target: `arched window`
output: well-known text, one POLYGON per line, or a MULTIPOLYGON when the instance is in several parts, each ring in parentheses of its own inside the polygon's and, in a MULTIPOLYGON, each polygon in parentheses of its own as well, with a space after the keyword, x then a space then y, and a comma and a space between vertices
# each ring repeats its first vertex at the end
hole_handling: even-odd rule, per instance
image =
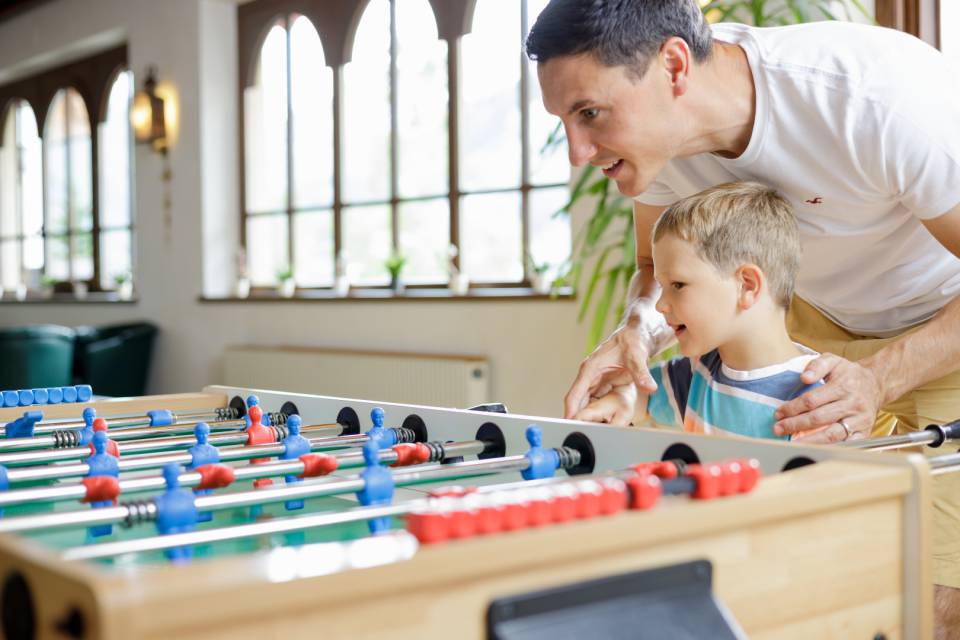
POLYGON ((442 4, 424 0, 357 0, 353 15, 348 4, 310 3, 333 69, 325 66, 324 50, 316 38, 304 76, 324 104, 312 110, 314 143, 296 128, 296 108, 286 104, 297 95, 298 70, 296 37, 288 17, 261 26, 262 15, 274 6, 297 7, 297 0, 256 0, 240 7, 241 47, 257 47, 256 81, 244 81, 245 240, 253 285, 274 286, 277 268, 293 263, 299 286, 324 287, 331 283, 332 252, 345 251, 354 287, 383 287, 390 282, 386 264, 393 252, 405 258, 402 280, 417 287, 445 287, 449 244, 457 246, 461 268, 475 285, 520 288, 547 262, 557 271, 571 252, 570 224, 567 215, 554 215, 566 204, 569 167, 564 149, 543 149, 557 122, 543 111, 534 67, 523 57, 521 41, 547 0, 447 0, 442 4), (303 180, 318 187, 316 204, 302 205, 290 202, 303 180), (313 150, 309 176, 300 177, 306 166, 297 167, 296 145, 313 150), (301 231, 290 227, 301 206, 316 209, 301 231))
POLYGON ((245 234, 251 281, 256 286, 273 286, 280 273, 292 268, 299 285, 310 287, 331 286, 333 278, 333 146, 332 127, 333 91, 331 70, 326 66, 318 34, 310 21, 302 15, 292 14, 272 23, 262 43, 253 80, 244 90, 245 160, 245 234))
POLYGON ((9 103, 3 125, 3 146, 0 150, 0 280, 4 289, 13 290, 23 284, 25 271, 39 272, 43 267, 43 248, 42 161, 41 142, 34 113, 28 103, 21 99, 9 103))
POLYGON ((449 242, 449 206, 446 43, 438 38, 436 22, 428 0, 410 0, 399 4, 384 0, 374 0, 367 6, 355 36, 352 61, 344 67, 344 245, 355 281, 362 285, 383 285, 389 281, 384 265, 391 252, 401 253, 407 261, 402 277, 410 284, 440 284, 446 282, 445 256, 449 242))
POLYGON ((130 70, 118 73, 110 88, 104 120, 99 126, 99 199, 100 286, 103 290, 115 289, 120 282, 132 277, 132 204, 131 183, 132 177, 131 148, 131 137, 129 115, 133 92, 133 79, 130 70))
POLYGON ((44 127, 45 274, 58 281, 89 281, 93 279, 94 267, 92 234, 93 228, 92 173, 90 120, 82 97, 74 88, 67 88, 59 90, 50 105, 44 127))

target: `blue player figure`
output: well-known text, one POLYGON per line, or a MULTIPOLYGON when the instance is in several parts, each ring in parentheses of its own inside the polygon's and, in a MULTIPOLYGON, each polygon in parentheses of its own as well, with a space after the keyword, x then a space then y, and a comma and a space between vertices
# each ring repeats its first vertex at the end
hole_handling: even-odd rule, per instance
MULTIPOLYGON (((188 449, 192 459, 186 468, 189 470, 194 470, 205 465, 219 463, 220 459, 219 450, 214 446, 208 443, 208 439, 210 431, 208 424, 204 422, 198 422, 195 428, 194 432, 197 443, 188 449)), ((198 522, 206 522, 212 519, 212 512, 206 512, 198 514, 198 522)), ((194 495, 206 495, 212 493, 212 489, 194 489, 194 495)))
POLYGON ((535 425, 529 425, 525 433, 527 440, 531 447, 525 455, 531 464, 520 473, 525 480, 552 478, 560 462, 558 454, 553 448, 542 448, 542 434, 540 428, 535 425))
POLYGON ((396 433, 393 429, 386 429, 383 427, 385 415, 383 409, 379 407, 375 407, 371 412, 372 428, 367 433, 368 438, 375 443, 379 450, 390 448, 397 444, 396 433))
MULTIPOLYGON (((111 476, 117 478, 119 474, 119 467, 117 459, 106 451, 108 439, 106 432, 101 431, 94 433, 92 438, 94 453, 86 459, 88 467, 87 477, 111 476)), ((112 525, 106 524, 104 525, 96 525, 89 528, 90 536, 97 537, 112 534, 112 525)), ((113 501, 94 501, 90 503, 94 509, 113 505, 113 501)))
MULTIPOLYGON (((368 440, 363 447, 363 452, 366 468, 359 474, 364 483, 364 488, 356 494, 361 505, 367 506, 390 505, 394 492, 394 480, 390 471, 379 464, 379 449, 372 440, 368 440)), ((390 530, 390 517, 385 517, 370 519, 369 526, 371 533, 375 535, 390 530)))
MULTIPOLYGON (((163 467, 163 474, 166 482, 167 490, 153 499, 157 507, 157 517, 156 524, 158 532, 163 535, 189 532, 195 530, 198 519, 198 512, 195 505, 193 494, 179 486, 180 465, 174 462, 170 462, 163 467)), ((192 555, 192 547, 177 547, 165 550, 165 554, 168 559, 175 562, 187 561, 192 555)))
MULTIPOLYGON (((287 421, 287 428, 290 434, 282 441, 285 448, 279 459, 286 460, 294 460, 298 459, 302 456, 310 453, 311 449, 309 440, 300 434, 302 423, 300 416, 295 414, 290 416, 287 421)), ((287 510, 295 510, 304 508, 304 500, 290 500, 285 502, 285 506, 287 510)), ((293 475, 289 475, 285 477, 285 482, 289 484, 301 482, 303 478, 293 475)))
POLYGON ((86 407, 82 413, 82 418, 85 426, 75 431, 78 436, 78 446, 86 446, 90 444, 93 438, 94 431, 93 424, 96 418, 96 410, 91 407, 86 407))

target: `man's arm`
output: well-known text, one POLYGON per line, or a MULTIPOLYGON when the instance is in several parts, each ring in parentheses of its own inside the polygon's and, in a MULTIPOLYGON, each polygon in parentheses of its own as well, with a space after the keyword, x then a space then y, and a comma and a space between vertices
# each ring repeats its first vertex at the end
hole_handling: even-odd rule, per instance
MULTIPOLYGON (((858 362, 850 362, 834 355, 826 355, 810 363, 803 375, 803 381, 809 383, 824 377, 828 383, 781 406, 775 431, 779 433, 795 433, 829 425, 834 426, 810 436, 808 442, 824 441, 831 442, 846 439, 846 432, 837 421, 843 420, 858 437, 868 437, 879 408, 910 391, 957 369, 960 361, 960 298, 955 298, 922 327, 899 338, 873 355, 858 362)), ((928 231, 948 250, 960 258, 960 205, 943 215, 923 222, 928 231)))

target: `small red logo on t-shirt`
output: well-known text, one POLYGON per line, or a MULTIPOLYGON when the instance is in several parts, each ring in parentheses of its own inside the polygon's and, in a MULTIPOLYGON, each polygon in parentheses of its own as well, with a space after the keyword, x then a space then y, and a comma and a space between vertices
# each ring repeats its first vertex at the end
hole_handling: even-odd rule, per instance
POLYGON ((822 197, 817 196, 811 199, 809 199, 805 200, 805 203, 810 204, 820 204, 823 202, 822 197))

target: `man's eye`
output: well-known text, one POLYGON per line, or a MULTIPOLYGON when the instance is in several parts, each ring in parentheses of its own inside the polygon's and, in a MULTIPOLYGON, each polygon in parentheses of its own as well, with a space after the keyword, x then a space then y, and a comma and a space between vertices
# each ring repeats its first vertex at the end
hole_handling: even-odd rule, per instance
POLYGON ((596 118, 599 113, 598 109, 592 108, 587 109, 583 109, 581 112, 582 116, 585 120, 591 120, 596 118))

